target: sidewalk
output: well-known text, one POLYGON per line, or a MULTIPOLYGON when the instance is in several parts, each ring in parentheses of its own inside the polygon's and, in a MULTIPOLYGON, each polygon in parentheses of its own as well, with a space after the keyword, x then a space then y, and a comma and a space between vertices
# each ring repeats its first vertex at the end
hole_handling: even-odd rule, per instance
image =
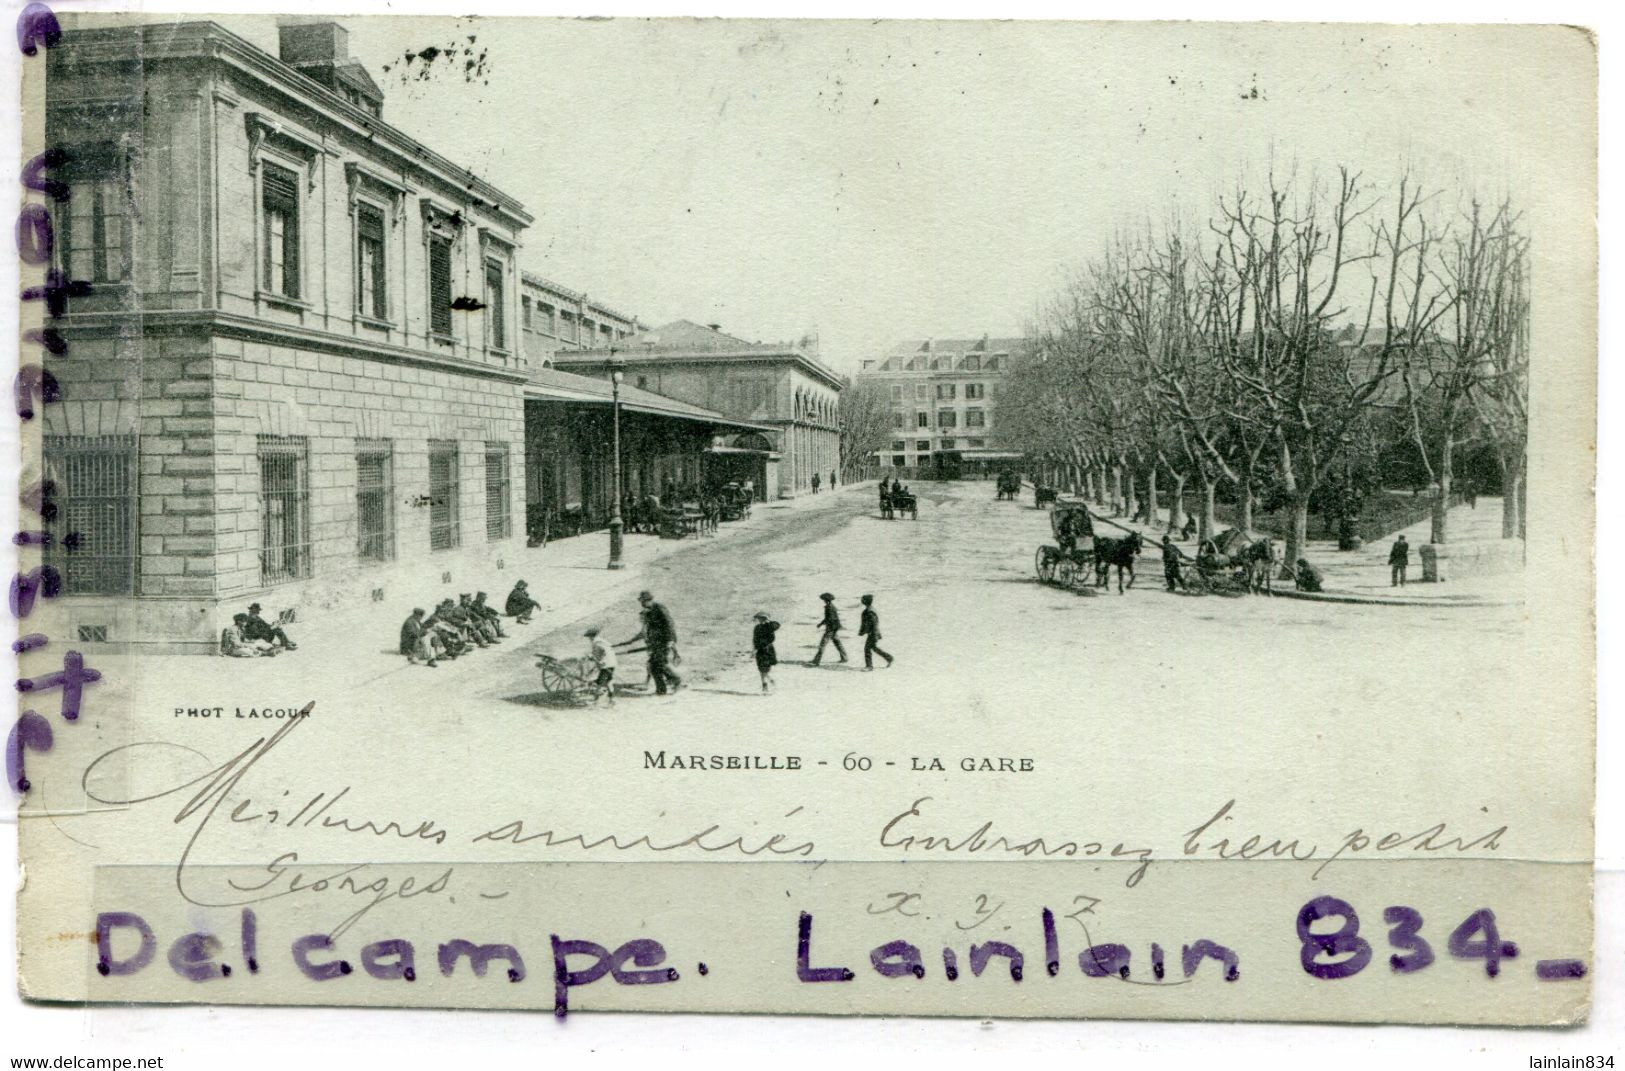
MULTIPOLYGON (((529 548, 516 541, 502 568, 477 581, 459 581, 457 591, 486 591, 489 603, 501 610, 516 580, 526 579, 531 596, 541 605, 528 626, 503 617, 507 638, 491 650, 476 650, 456 660, 443 660, 433 669, 409 665, 398 652, 398 629, 415 606, 430 611, 438 600, 458 593, 442 588, 430 569, 425 572, 421 593, 359 604, 347 610, 289 624, 287 629, 299 650, 273 658, 231 659, 182 654, 142 655, 143 659, 185 659, 190 672, 229 673, 234 685, 272 685, 285 694, 294 683, 289 667, 300 677, 349 681, 349 691, 395 688, 432 679, 437 686, 490 672, 493 661, 544 635, 559 624, 599 611, 622 619, 618 626, 635 627, 636 597, 652 564, 694 547, 732 538, 771 524, 782 524, 787 514, 813 511, 850 501, 846 494, 872 494, 872 484, 861 483, 794 499, 755 503, 750 518, 721 525, 717 534, 676 540, 647 535, 627 535, 623 541, 623 569, 607 569, 609 536, 605 530, 550 541, 544 548, 529 548)), ((266 696, 270 700, 292 696, 266 696)))
MULTIPOLYGON (((1420 548, 1431 535, 1431 522, 1425 519, 1402 530, 1412 547, 1407 586, 1393 588, 1387 558, 1398 531, 1352 552, 1338 550, 1335 539, 1310 539, 1302 554, 1324 574, 1324 590, 1319 593, 1298 592, 1287 582, 1277 582, 1274 595, 1307 600, 1382 605, 1450 605, 1473 606, 1514 604, 1522 601, 1522 573, 1450 579, 1443 583, 1423 583, 1420 548)), ((1482 496, 1475 509, 1464 504, 1451 508, 1449 520, 1452 544, 1501 539, 1501 499, 1482 496)), ((1114 524, 1141 532, 1148 542, 1147 554, 1154 553, 1166 528, 1167 509, 1157 512, 1164 523, 1153 528, 1118 517, 1105 517, 1107 531, 1114 524)), ((1190 559, 1195 557, 1196 541, 1174 540, 1190 559)))

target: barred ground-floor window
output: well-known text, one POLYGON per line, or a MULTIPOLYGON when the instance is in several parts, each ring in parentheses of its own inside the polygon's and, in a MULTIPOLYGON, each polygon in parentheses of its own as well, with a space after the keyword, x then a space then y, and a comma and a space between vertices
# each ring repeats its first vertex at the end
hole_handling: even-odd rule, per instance
POLYGON ((363 440, 357 443, 357 510, 358 556, 365 560, 390 561, 396 557, 393 493, 393 444, 386 440, 363 440))
POLYGON ((460 545, 459 510, 458 447, 454 441, 430 440, 429 449, 430 544, 432 550, 453 549, 460 545))
POLYGON ((511 535, 510 484, 509 453, 505 444, 487 442, 485 455, 486 522, 488 539, 493 541, 507 538, 511 535))
POLYGON ((257 442, 260 474, 261 560, 261 583, 272 584, 306 578, 311 575, 308 458, 308 441, 303 437, 260 435, 257 442))
POLYGON ((50 484, 48 500, 56 512, 46 520, 51 540, 44 548, 44 562, 61 576, 64 594, 133 595, 137 563, 137 437, 130 436, 46 436, 43 443, 46 478, 50 484))

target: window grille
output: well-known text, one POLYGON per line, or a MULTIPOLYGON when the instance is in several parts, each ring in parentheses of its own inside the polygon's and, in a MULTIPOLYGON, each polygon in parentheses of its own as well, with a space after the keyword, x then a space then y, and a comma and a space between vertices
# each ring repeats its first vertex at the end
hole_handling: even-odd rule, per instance
POLYGON ((358 204, 356 211, 357 251, 357 308, 362 315, 377 320, 387 320, 387 303, 385 221, 383 212, 374 205, 358 204))
POLYGON ((258 456, 261 480, 260 503, 262 537, 261 580, 267 584, 281 583, 311 576, 311 556, 309 512, 308 448, 305 438, 260 435, 258 439, 258 456))
POLYGON ((48 522, 51 540, 45 547, 44 561, 61 575, 63 594, 129 595, 134 593, 137 559, 136 438, 132 436, 46 436, 43 444, 46 471, 57 510, 55 519, 48 522))
POLYGON ((264 273, 266 289, 272 293, 291 298, 299 298, 299 178, 294 172, 268 163, 262 166, 262 189, 264 224, 264 273))
POLYGON ((511 534, 509 458, 506 448, 499 444, 487 444, 485 455, 486 522, 488 539, 493 541, 508 538, 511 534))
POLYGON ((392 443, 371 441, 359 444, 357 450, 357 480, 358 556, 365 560, 389 561, 395 559, 395 534, 394 529, 392 443))
POLYGON ((460 545, 458 477, 458 450, 456 442, 442 441, 431 441, 429 449, 430 514, 430 541, 432 550, 452 549, 460 545))
POLYGON ((429 240, 429 287, 430 329, 432 333, 449 336, 452 332, 451 287, 452 283, 451 262, 451 240, 443 235, 432 235, 429 240))

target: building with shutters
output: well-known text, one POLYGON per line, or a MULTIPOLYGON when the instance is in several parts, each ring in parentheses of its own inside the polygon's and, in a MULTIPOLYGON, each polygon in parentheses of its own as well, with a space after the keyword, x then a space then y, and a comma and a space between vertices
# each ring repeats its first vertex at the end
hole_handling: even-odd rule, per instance
POLYGON ((533 367, 551 364, 553 354, 561 350, 574 350, 613 346, 645 327, 636 318, 589 299, 587 295, 528 272, 522 272, 520 294, 521 310, 520 323, 524 350, 533 367))
POLYGON ((951 476, 986 476, 1019 463, 1023 455, 1003 448, 998 440, 998 403, 1011 363, 1030 351, 1030 339, 982 337, 977 339, 931 339, 902 341, 883 357, 864 360, 856 380, 880 385, 890 402, 891 440, 879 454, 882 465, 912 474, 951 476))
POLYGON ((63 398, 43 406, 44 460, 58 512, 47 562, 61 574, 64 594, 51 602, 80 641, 210 651, 231 614, 252 602, 303 617, 405 594, 422 601, 496 583, 523 530, 525 364, 521 342, 520 239, 531 218, 515 199, 387 123, 382 92, 348 53, 345 29, 331 22, 281 26, 276 56, 209 21, 68 30, 47 58, 46 141, 67 154, 48 174, 72 191, 55 209, 57 269, 89 286, 54 323, 68 347, 51 365, 63 398))

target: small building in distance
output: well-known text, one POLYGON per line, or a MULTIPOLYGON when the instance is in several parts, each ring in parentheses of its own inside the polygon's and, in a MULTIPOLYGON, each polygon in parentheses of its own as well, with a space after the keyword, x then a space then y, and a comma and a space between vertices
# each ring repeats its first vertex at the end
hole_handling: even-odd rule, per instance
POLYGON ((822 362, 808 343, 753 343, 722 332, 719 325, 701 325, 681 320, 591 349, 555 351, 553 362, 557 369, 603 378, 614 369, 622 370, 626 384, 767 429, 720 436, 705 456, 704 482, 752 481, 760 499, 793 497, 810 491, 815 473, 823 485, 839 465, 839 398, 843 380, 822 362))
POLYGON ((954 477, 989 475, 1020 462, 1021 453, 1000 449, 997 437, 997 405, 1013 361, 1029 353, 1031 341, 1023 337, 983 337, 972 339, 914 339, 897 344, 884 357, 864 360, 856 381, 881 384, 889 400, 891 436, 888 449, 879 452, 882 465, 923 475, 954 477))

